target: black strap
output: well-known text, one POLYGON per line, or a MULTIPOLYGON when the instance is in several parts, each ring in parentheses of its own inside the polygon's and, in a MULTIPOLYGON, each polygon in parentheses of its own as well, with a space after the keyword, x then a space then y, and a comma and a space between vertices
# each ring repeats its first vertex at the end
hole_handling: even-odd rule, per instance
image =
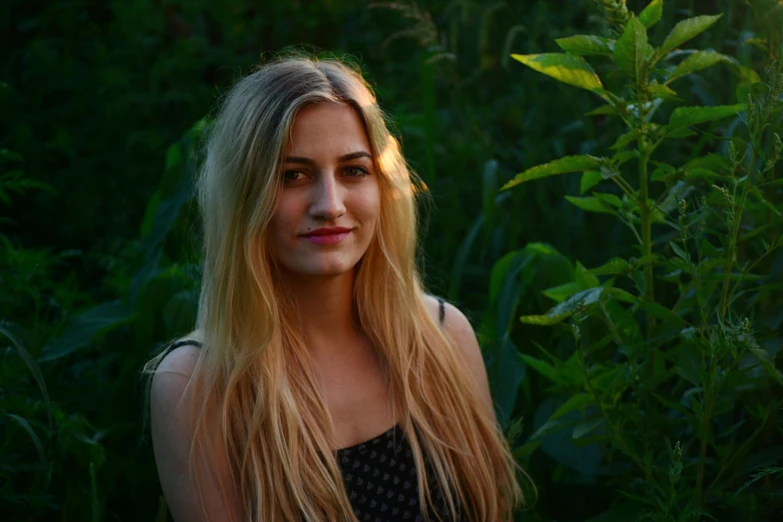
POLYGON ((166 348, 165 352, 166 354, 176 348, 183 346, 190 345, 195 346, 202 349, 202 343, 198 341, 194 340, 185 339, 180 341, 175 342, 166 348))
POLYGON ((445 311, 444 300, 440 298, 438 298, 439 306, 439 320, 442 326, 445 316, 445 311))

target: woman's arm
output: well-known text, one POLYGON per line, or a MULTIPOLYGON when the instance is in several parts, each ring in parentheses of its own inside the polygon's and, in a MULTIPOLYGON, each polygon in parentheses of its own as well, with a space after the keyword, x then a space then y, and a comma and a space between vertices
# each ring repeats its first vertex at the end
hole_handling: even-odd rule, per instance
MULTIPOLYGON (((199 489, 190 472, 190 450, 194 432, 194 421, 190 416, 189 393, 186 388, 198 355, 198 347, 183 346, 174 350, 164 358, 153 378, 150 395, 152 440, 159 477, 168 508, 176 522, 223 522, 238 521, 241 510, 241 503, 235 490, 231 488, 225 496, 220 492, 219 479, 227 486, 231 485, 229 468, 223 444, 216 442, 214 455, 207 455, 205 459, 197 458, 194 467, 198 472, 201 484, 199 489)), ((220 437, 215 436, 215 441, 220 441, 220 437)))
MULTIPOLYGON (((477 391, 483 400, 492 419, 497 422, 486 370, 483 358, 475 333, 468 319, 458 308, 448 303, 444 303, 445 308, 443 328, 459 349, 467 362, 477 387, 477 391)), ((427 303, 433 313, 433 317, 438 317, 438 308, 439 304, 435 298, 428 296, 427 303)), ((511 516, 507 522, 512 522, 511 516)))

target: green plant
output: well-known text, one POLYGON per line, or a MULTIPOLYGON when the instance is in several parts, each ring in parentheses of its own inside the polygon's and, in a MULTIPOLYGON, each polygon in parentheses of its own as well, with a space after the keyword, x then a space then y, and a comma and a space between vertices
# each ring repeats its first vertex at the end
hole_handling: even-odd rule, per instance
MULTIPOLYGON (((566 196, 567 201, 586 212, 613 215, 628 229, 626 254, 589 270, 576 261, 570 276, 542 293, 557 303, 549 312, 522 315, 521 326, 511 324, 505 335, 510 338, 517 327, 533 332, 533 325, 565 326, 571 340, 564 349, 562 336, 558 352, 536 343, 539 354, 523 353, 523 361, 549 382, 548 413, 517 452, 523 458, 541 447, 556 460, 590 477, 604 476, 622 494, 598 520, 769 520, 783 508, 772 486, 734 493, 748 471, 778 462, 783 455, 780 386, 783 380, 774 358, 783 346, 780 290, 783 238, 780 181, 775 169, 783 146, 779 137, 783 99, 783 46, 768 35, 763 49, 775 51, 763 85, 757 73, 734 58, 714 51, 680 48, 717 22, 722 16, 697 16, 678 22, 658 46, 651 45, 647 32, 663 18, 663 0, 654 0, 636 16, 621 0, 599 0, 611 37, 583 34, 555 40, 564 52, 511 56, 519 62, 561 82, 590 91, 605 103, 587 114, 618 119, 624 128, 611 146, 612 156, 572 155, 524 170, 500 188, 505 191, 528 181, 581 171, 580 196, 566 196), (681 102, 676 81, 720 63, 737 76, 736 104, 668 107, 681 102), (609 81, 602 80, 585 58, 603 60, 609 81), (569 434, 560 446, 545 445, 565 433, 569 434), (723 129, 718 122, 728 119, 732 122, 723 129)), ((500 273, 508 273, 506 257, 497 266, 500 273)))

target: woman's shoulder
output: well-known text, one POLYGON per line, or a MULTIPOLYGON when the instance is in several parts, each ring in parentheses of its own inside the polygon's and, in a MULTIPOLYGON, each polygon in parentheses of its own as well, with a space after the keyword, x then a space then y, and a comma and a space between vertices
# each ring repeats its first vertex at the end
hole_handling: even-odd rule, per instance
POLYGON ((164 349, 158 365, 157 370, 184 372, 190 375, 192 372, 202 347, 202 336, 200 331, 197 330, 187 335, 172 342, 164 349))
POLYGON ((459 308, 440 297, 424 294, 424 303, 433 318, 438 322, 443 325, 444 330, 453 336, 457 336, 459 340, 467 334, 474 335, 470 322, 465 315, 459 308))
POLYGON ((482 353, 475 333, 470 322, 464 313, 457 307, 440 298, 425 294, 425 304, 436 321, 442 305, 443 309, 443 330, 453 342, 458 351, 463 357, 478 386, 478 392, 491 411, 492 407, 492 401, 488 383, 488 378, 482 353))

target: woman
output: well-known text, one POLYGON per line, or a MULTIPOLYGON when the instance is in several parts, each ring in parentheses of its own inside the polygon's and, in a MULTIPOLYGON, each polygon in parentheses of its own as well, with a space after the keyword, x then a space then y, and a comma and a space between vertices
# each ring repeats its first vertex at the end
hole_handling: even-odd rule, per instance
POLYGON ((359 73, 339 61, 286 58, 266 65, 239 81, 226 96, 210 134, 197 186, 204 231, 204 271, 196 331, 149 362, 152 439, 161 485, 175 521, 291 521, 436 520, 506 521, 521 499, 515 464, 495 418, 481 354, 470 324, 458 309, 425 294, 415 265, 416 227, 415 185, 396 140, 389 134, 375 97, 359 73))

